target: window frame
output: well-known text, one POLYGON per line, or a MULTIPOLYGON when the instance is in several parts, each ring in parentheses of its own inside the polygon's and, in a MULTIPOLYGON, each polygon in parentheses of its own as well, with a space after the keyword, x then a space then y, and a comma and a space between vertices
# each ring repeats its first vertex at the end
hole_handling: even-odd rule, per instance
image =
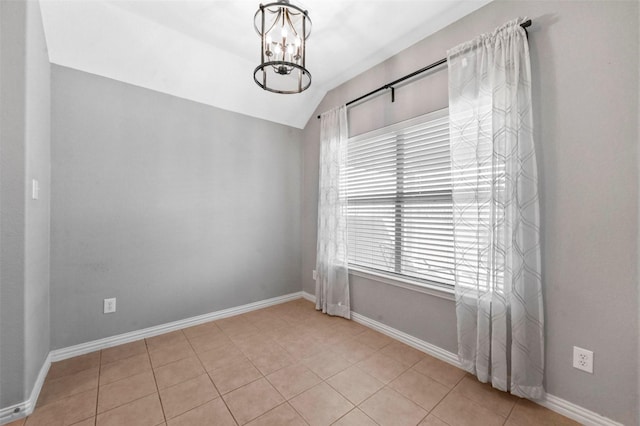
MULTIPOLYGON (((435 280, 417 277, 396 272, 386 271, 349 262, 349 271, 351 275, 368 279, 415 291, 432 295, 450 300, 454 299, 455 292, 453 283, 439 282, 435 280)), ((388 135, 394 133, 402 133, 415 126, 423 125, 449 116, 448 108, 443 108, 417 117, 357 135, 350 136, 348 140, 348 150, 354 142, 388 135)), ((400 269, 397 264, 402 262, 402 241, 398 242, 398 238, 402 239, 402 232, 397 230, 402 228, 403 217, 394 216, 394 245, 400 249, 394 248, 394 270, 400 269)), ((404 209, 403 201, 399 201, 402 197, 398 195, 398 188, 402 188, 402 182, 395 185, 394 209, 404 209)), ((397 161, 402 161, 401 144, 396 150, 397 161)), ((402 135, 395 135, 395 143, 404 141, 402 135)), ((448 196, 452 201, 452 192, 448 192, 448 196)), ((455 271, 451 271, 455 281, 455 271)), ((347 198, 349 198, 348 193, 344 193, 347 198)), ((404 173, 403 169, 400 173, 404 173)))

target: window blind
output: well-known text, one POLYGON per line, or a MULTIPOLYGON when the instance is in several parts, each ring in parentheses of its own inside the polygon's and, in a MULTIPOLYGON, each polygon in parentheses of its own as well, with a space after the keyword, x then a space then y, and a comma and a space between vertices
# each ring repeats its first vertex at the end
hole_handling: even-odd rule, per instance
POLYGON ((348 201, 347 215, 349 260, 351 265, 380 272, 408 277, 426 283, 445 285, 453 285, 453 223, 451 169, 448 110, 445 109, 388 127, 350 138, 348 142, 347 166, 341 182, 348 201))

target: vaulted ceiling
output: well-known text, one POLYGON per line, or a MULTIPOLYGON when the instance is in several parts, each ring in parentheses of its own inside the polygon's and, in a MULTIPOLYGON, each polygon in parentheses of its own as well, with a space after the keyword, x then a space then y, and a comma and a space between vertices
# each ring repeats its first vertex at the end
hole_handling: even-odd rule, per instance
POLYGON ((303 128, 326 92, 482 6, 492 0, 426 0, 420 1, 398 0, 291 0, 307 10, 313 23, 313 29, 307 45, 307 67, 312 75, 312 86, 303 93, 291 95, 276 94, 262 90, 253 82, 253 70, 259 64, 260 48, 259 38, 253 28, 253 17, 259 5, 260 0, 172 0, 41 0, 44 25, 51 63, 57 64, 236 112, 299 128, 303 128))

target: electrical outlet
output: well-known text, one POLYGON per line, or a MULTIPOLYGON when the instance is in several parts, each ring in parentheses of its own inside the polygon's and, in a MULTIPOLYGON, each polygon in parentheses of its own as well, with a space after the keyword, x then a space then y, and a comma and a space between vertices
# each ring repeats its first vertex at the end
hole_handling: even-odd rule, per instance
POLYGON ((585 349, 574 346, 573 349, 573 367, 577 369, 585 371, 592 374, 593 372, 593 352, 585 349))
POLYGON ((312 276, 315 281, 317 278, 317 271, 315 270, 312 271, 312 276))
POLYGON ((104 313, 111 313, 116 312, 116 298, 111 298, 107 299, 104 299, 104 313))

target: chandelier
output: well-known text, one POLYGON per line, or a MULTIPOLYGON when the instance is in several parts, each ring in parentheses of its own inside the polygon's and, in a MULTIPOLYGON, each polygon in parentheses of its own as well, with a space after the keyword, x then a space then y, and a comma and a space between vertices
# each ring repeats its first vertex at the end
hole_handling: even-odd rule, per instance
POLYGON ((254 81, 265 90, 277 93, 288 94, 299 93, 307 89, 311 83, 311 75, 305 67, 306 41, 311 31, 311 23, 307 11, 290 3, 289 0, 278 0, 277 2, 261 5, 254 17, 254 27, 261 39, 261 61, 254 71, 254 81))

